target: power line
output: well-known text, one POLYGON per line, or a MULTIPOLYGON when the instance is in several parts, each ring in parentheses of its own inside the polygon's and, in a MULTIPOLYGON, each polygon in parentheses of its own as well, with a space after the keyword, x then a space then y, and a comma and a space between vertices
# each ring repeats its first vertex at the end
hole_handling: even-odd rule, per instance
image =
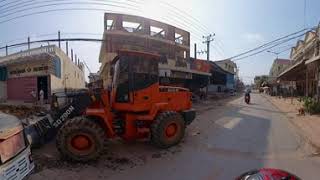
POLYGON ((139 10, 131 7, 128 7, 124 6, 111 4, 105 3, 83 2, 61 2, 63 3, 58 3, 42 5, 36 6, 29 8, 20 9, 16 11, 3 15, 1 15, 1 18, 7 17, 9 16, 20 12, 23 11, 31 10, 46 7, 58 6, 65 5, 96 5, 101 5, 114 7, 121 8, 126 8, 134 10, 139 10))
POLYGON ((1 24, 12 21, 13 20, 34 15, 43 14, 50 12, 68 11, 98 11, 114 13, 122 13, 118 11, 109 10, 107 9, 91 8, 62 8, 60 9, 56 9, 41 11, 25 14, 13 17, 6 20, 0 21, 0 25, 1 24))
MULTIPOLYGON (((203 25, 200 21, 192 16, 186 12, 168 3, 160 1, 160 3, 166 4, 166 5, 175 9, 185 15, 189 17, 196 22, 195 24, 199 23, 197 24, 201 26, 203 27, 200 27, 204 33, 208 33, 209 31, 207 27, 203 25)), ((223 51, 224 51, 222 47, 217 44, 216 44, 219 49, 223 51)), ((192 27, 194 27, 194 24, 191 24, 192 27)), ((173 17, 175 17, 174 15, 173 17)), ((223 53, 224 55, 224 52, 223 53)))
MULTIPOLYGON (((38 8, 55 6, 71 4, 92 4, 101 5, 102 3, 84 2, 73 2, 61 3, 47 4, 39 6, 35 6, 28 8, 24 8, 27 6, 31 6, 36 4, 34 3, 31 4, 30 2, 34 2, 34 0, 29 0, 31 1, 26 1, 22 3, 13 5, 6 8, 7 11, 5 11, 1 13, 7 12, 11 12, 6 14, 1 17, 2 18, 12 15, 21 11, 30 10, 38 8), (18 11, 16 11, 12 12, 10 11, 18 9, 20 10, 18 11), (23 8, 25 9, 20 9, 23 8)), ((200 34, 204 33, 202 32, 204 31, 196 27, 191 24, 183 18, 179 18, 177 19, 181 21, 178 21, 181 26, 184 27, 192 27, 192 30, 190 31, 194 31, 200 34)), ((27 14, 17 17, 12 18, 6 21, 0 22, 1 23, 2 23, 15 19, 22 17, 28 16, 32 14, 37 14, 39 13, 31 13, 31 14, 27 14)), ((44 3, 56 2, 57 1, 66 2, 66 0, 58 0, 54 1, 50 0, 48 1, 44 1, 40 2, 41 4, 44 3)), ((104 5, 108 5, 123 8, 125 7, 117 5, 104 3, 102 4, 104 5)), ((170 21, 172 21, 176 24, 177 21, 172 19, 172 17, 176 18, 176 14, 174 14, 171 18, 170 16, 170 21)), ((139 1, 129 0, 127 1, 136 3, 139 1)), ((134 5, 122 2, 123 3, 130 6, 132 6, 134 5)), ((132 10, 136 11, 137 9, 131 7, 132 10)), ((45 11, 47 12, 56 11, 54 10, 48 10, 50 11, 45 11)), ((180 10, 179 9, 173 6, 171 6, 178 10, 180 10)), ((114 1, 107 1, 110 2, 116 2, 114 1)), ((96 0, 97 1, 101 2, 102 1, 96 0)), ((41 13, 45 13, 43 12, 38 12, 41 13)), ((184 13, 185 12, 181 11, 179 12, 183 12, 184 13)), ((188 16, 190 16, 189 13, 188 16)), ((194 18, 193 18, 193 19, 197 20, 194 18)), ((14 1, 17 2, 19 1, 14 1)), ((136 7, 138 6, 133 6, 136 7)), ((198 22, 201 24, 199 21, 198 22)))
POLYGON ((304 35, 306 33, 302 33, 304 34, 301 34, 297 36, 284 40, 283 41, 272 46, 264 49, 252 54, 239 58, 233 60, 235 61, 239 61, 239 60, 254 56, 255 55, 259 54, 273 48, 274 47, 278 46, 279 45, 287 42, 300 37, 304 35))
POLYGON ((292 47, 288 48, 277 52, 279 54, 280 54, 287 51, 292 49, 292 47))
MULTIPOLYGON (((30 1, 26 1, 20 4, 16 4, 12 6, 8 7, 6 13, 19 8, 19 12, 21 11, 30 10, 38 8, 46 7, 63 5, 70 4, 94 4, 99 5, 103 4, 104 5, 108 5, 118 7, 124 7, 118 5, 102 3, 84 2, 75 2, 61 3, 47 4, 39 6, 34 6, 30 8, 25 8, 27 6, 31 6, 36 4, 32 3, 31 5, 30 2, 31 2, 35 1, 33 0, 30 1), (24 9, 20 9, 23 4, 24 9), (27 4, 26 3, 30 3, 29 4, 27 4), (9 11, 8 8, 10 9, 9 11)), ((178 23, 182 26, 188 27, 192 27, 193 31, 200 33, 204 32, 204 31, 198 28, 196 28, 191 24, 183 18, 178 18, 178 23)), ((7 22, 17 18, 24 17, 36 14, 40 14, 48 12, 57 11, 68 10, 66 9, 62 9, 58 10, 54 9, 52 10, 44 11, 26 14, 6 20, 2 21, 1 23, 7 22)), ((199 21, 188 14, 171 5, 169 6, 172 7, 181 12, 186 14, 196 21, 200 23, 201 25, 200 21, 199 21)), ((17 11, 4 15, 2 18, 18 13, 18 11, 17 11)), ((62 1, 66 2, 66 0, 58 0, 54 1, 50 0, 52 1, 43 1, 40 3, 51 2, 62 1)), ((73 8, 69 10, 94 10, 92 9, 87 9, 73 8)), ((218 53, 219 53, 223 54, 221 50, 222 48, 218 45, 216 46, 219 48, 218 53)), ((170 16, 170 21, 172 21, 176 23, 177 21, 173 19, 170 16)), ((139 1, 129 0, 128 1, 135 3, 139 1)), ((172 17, 177 18, 175 13, 172 17)), ((126 3, 128 4, 126 5, 132 6, 134 5, 126 3)), ((132 8, 130 9, 134 10, 138 9, 132 8)), ((113 1, 109 1, 107 2, 111 2, 113 1)), ((197 39, 201 39, 199 38, 197 37, 197 39)))
MULTIPOLYGON (((19 9, 19 13, 21 11, 30 10, 43 7, 57 6, 61 5, 70 4, 77 4, 73 2, 68 2, 66 3, 61 3, 49 4, 45 4, 45 5, 30 7, 32 8, 19 9)), ((177 24, 182 24, 181 26, 189 27, 193 27, 184 20, 183 21, 185 22, 180 22, 177 24)), ((1 17, 3 18, 12 15, 16 13, 18 13, 18 11, 14 11, 16 12, 12 12, 3 16, 1 17)), ((80 4, 100 4, 102 3, 83 2, 78 3, 78 4, 80 4)), ((124 7, 122 6, 116 5, 103 3, 103 5, 108 5, 118 7, 124 7)), ((192 32, 193 31, 199 32, 198 29, 193 28, 192 32)), ((130 9, 135 10, 137 10, 138 9, 132 8, 130 9)), ((178 22, 174 20, 173 20, 174 23, 178 22)), ((47 2, 53 2, 51 1, 44 1, 47 2)), ((134 5, 129 4, 131 5, 129 6, 133 6, 134 5)), ((59 0, 62 1, 66 1, 64 0, 59 0)), ((30 4, 26 5, 29 6, 30 6, 30 4)), ((25 17, 24 15, 21 17, 25 17)), ((171 17, 170 22, 172 19, 171 17)), ((138 6, 134 6, 135 7, 137 7, 138 6)), ((13 10, 12 8, 11 10, 13 10)), ((14 19, 16 19, 15 17, 14 19)))
POLYGON ((20 1, 18 0, 17 1, 13 1, 5 4, 1 6, 0 5, 0 9, 1 7, 5 7, 6 6, 20 1))
MULTIPOLYGON (((101 36, 104 34, 102 33, 94 33, 78 32, 67 32, 65 33, 61 33, 61 35, 86 35, 101 36)), ((28 37, 35 38, 46 37, 53 36, 57 36, 57 33, 50 33, 46 34, 42 34, 34 36, 30 36, 28 37)), ((28 38, 26 37, 21 37, 16 39, 15 39, 4 42, 1 42, 0 45, 7 44, 18 41, 22 40, 26 40, 28 38)))
POLYGON ((102 39, 88 38, 62 38, 60 39, 49 39, 39 40, 27 42, 19 43, 5 46, 1 47, 0 46, 0 50, 3 49, 19 46, 24 46, 30 44, 28 43, 32 44, 39 43, 56 42, 60 42, 58 41, 62 42, 67 41, 73 42, 71 41, 77 41, 94 42, 102 42, 106 40, 102 39))
POLYGON ((199 25, 204 26, 201 28, 205 29, 203 30, 208 32, 208 28, 207 28, 197 19, 192 16, 188 13, 170 4, 166 2, 160 1, 160 3, 162 3, 166 5, 175 9, 183 14, 184 14, 189 17, 191 17, 189 18, 199 23, 199 25))
POLYGON ((313 28, 308 28, 306 29, 300 30, 296 32, 290 34, 279 38, 272 41, 264 44, 252 49, 239 54, 231 57, 228 59, 234 59, 242 56, 255 51, 265 47, 268 46, 272 45, 272 44, 284 39, 285 39, 292 36, 300 33, 305 31, 306 30, 311 29, 313 28))
MULTIPOLYGON (((112 3, 119 3, 119 2, 120 1, 104 0, 86 0, 89 2, 74 2, 74 0, 47 0, 39 2, 33 2, 36 0, 28 0, 30 1, 21 2, 20 4, 16 4, 5 8, 6 9, 2 9, 1 14, 4 13, 19 9, 31 6, 32 9, 32 6, 36 5, 49 3, 53 3, 57 4, 57 2, 68 2, 77 4, 78 3, 89 3, 91 1, 91 3, 97 2, 112 3)), ((124 2, 122 2, 119 4, 123 4, 127 5, 132 6, 132 4, 124 2)))
POLYGON ((220 49, 218 48, 216 47, 218 46, 214 46, 217 44, 213 45, 215 44, 211 44, 212 48, 215 49, 215 52, 218 52, 216 53, 223 57, 224 55, 220 49))

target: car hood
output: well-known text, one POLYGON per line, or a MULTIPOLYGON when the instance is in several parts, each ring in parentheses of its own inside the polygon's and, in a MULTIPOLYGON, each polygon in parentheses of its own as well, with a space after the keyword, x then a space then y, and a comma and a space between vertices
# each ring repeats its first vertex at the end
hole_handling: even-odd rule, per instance
POLYGON ((23 128, 22 124, 20 120, 14 116, 6 114, 0 112, 0 139, 6 139, 15 134, 16 134, 22 130, 23 130, 23 128))

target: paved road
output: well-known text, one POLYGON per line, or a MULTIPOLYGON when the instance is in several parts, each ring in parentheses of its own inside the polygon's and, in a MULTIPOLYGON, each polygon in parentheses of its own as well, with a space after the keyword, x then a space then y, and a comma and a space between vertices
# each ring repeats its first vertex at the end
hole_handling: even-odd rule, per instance
MULTIPOLYGON (((166 150, 158 150, 144 143, 111 145, 110 150, 113 154, 111 157, 102 157, 100 161, 96 164, 83 165, 70 165, 66 168, 64 164, 60 164, 45 169, 31 177, 32 180, 43 179, 65 179, 69 180, 74 179, 103 179, 130 180, 134 179, 145 180, 177 180, 181 179, 188 180, 223 180, 234 179, 234 177, 248 170, 264 167, 269 167, 285 169, 298 175, 304 179, 313 180, 319 179, 320 175, 320 162, 319 158, 310 156, 312 149, 297 135, 296 131, 289 122, 285 115, 280 112, 266 99, 262 96, 257 94, 252 94, 252 104, 247 105, 243 102, 243 98, 236 99, 224 106, 218 105, 213 106, 207 105, 205 112, 203 109, 195 121, 187 130, 187 134, 183 143, 176 147, 166 150), (134 160, 135 164, 119 166, 121 170, 110 170, 108 163, 113 157, 119 155, 124 155, 134 160)), ((46 164, 54 164, 56 160, 47 159, 46 164)), ((126 160, 116 159, 121 163, 125 164, 126 160)), ((49 149, 55 148, 47 147, 49 149)))
POLYGON ((275 107, 262 96, 257 94, 252 94, 252 104, 248 105, 244 104, 242 98, 233 101, 226 106, 217 107, 202 113, 198 116, 197 120, 190 129, 181 152, 174 155, 171 159, 167 160, 160 159, 122 173, 114 176, 113 179, 151 179, 155 180, 170 179, 177 179, 192 180, 199 179, 208 180, 206 179, 225 180, 232 179, 236 176, 247 170, 264 167, 271 167, 284 169, 300 175, 302 179, 315 180, 320 178, 320 161, 314 157, 309 156, 310 151, 308 146, 304 142, 297 134, 294 129, 284 115, 278 111, 275 107), (189 134, 192 130, 194 131, 201 130, 199 135, 189 134))

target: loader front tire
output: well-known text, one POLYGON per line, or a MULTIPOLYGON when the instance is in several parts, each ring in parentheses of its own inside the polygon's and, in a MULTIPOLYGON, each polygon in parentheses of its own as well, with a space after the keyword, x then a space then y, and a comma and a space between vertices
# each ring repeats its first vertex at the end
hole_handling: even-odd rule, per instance
POLYGON ((86 162, 96 160, 103 152, 105 147, 106 141, 106 135, 104 129, 98 124, 84 117, 76 117, 70 120, 69 120, 62 126, 58 132, 56 140, 56 145, 58 150, 63 158, 67 160, 79 162, 86 162))
POLYGON ((164 112, 158 115, 151 127, 151 139, 152 143, 158 147, 163 148, 168 148, 177 144, 181 141, 184 136, 185 132, 185 128, 186 126, 184 121, 182 117, 179 113, 170 111, 166 112, 164 112))

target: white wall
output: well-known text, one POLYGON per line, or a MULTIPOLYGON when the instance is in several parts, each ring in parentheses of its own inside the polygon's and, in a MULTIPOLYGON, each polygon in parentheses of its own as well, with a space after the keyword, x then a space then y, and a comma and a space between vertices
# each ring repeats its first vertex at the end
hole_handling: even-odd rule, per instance
POLYGON ((54 93, 64 91, 64 83, 62 79, 55 77, 57 76, 51 75, 50 74, 51 89, 51 93, 54 93))
POLYGON ((57 47, 55 47, 55 50, 56 54, 60 57, 61 63, 61 80, 53 79, 54 83, 58 83, 57 88, 59 88, 61 87, 59 83, 62 82, 62 86, 63 88, 72 89, 81 89, 85 88, 85 78, 84 67, 82 64, 82 68, 80 68, 73 62, 71 60, 62 50, 57 47))

